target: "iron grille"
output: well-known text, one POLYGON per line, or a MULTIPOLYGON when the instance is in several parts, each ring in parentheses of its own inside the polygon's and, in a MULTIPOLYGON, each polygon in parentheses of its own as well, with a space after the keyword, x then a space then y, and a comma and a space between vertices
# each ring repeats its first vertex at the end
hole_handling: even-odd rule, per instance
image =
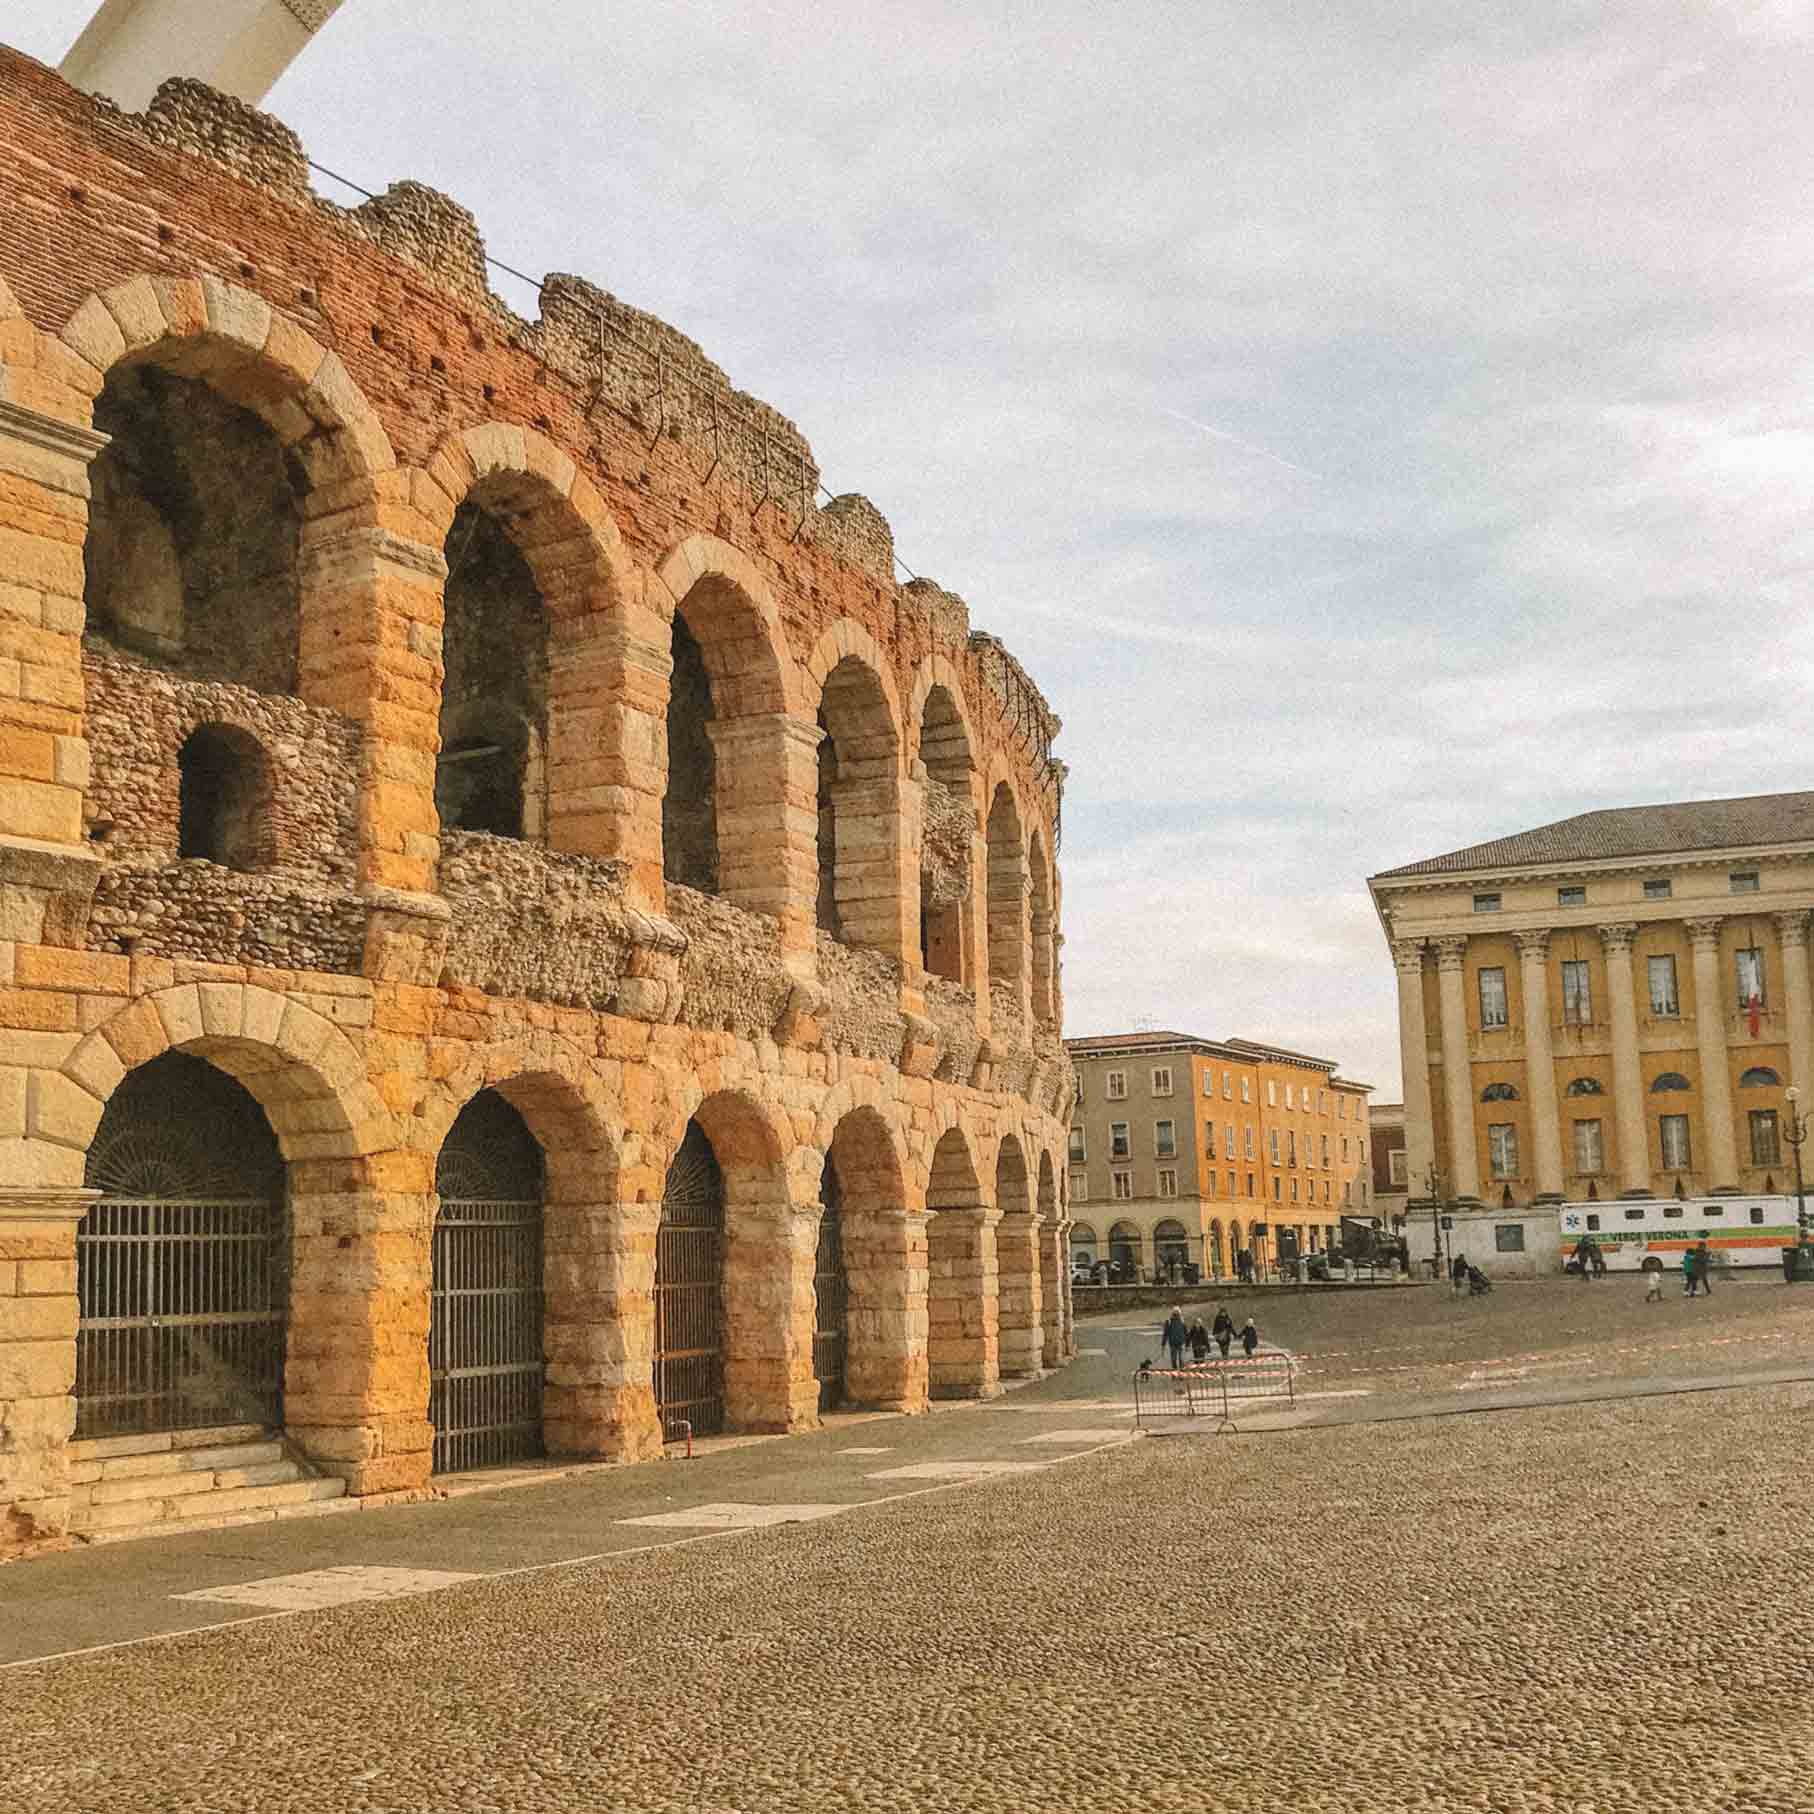
POLYGON ((815 1265, 815 1316, 813 1350, 814 1375, 819 1385, 819 1410, 823 1412, 836 1408, 845 1399, 848 1346, 848 1284, 841 1233, 841 1190, 835 1169, 828 1159, 823 1173, 820 1194, 823 1207, 819 1227, 815 1265))
POLYGON ((672 1423, 684 1419, 697 1435, 718 1433, 725 1423, 722 1333, 722 1274, 724 1223, 723 1177, 708 1139, 695 1123, 691 1123, 667 1175, 658 1232, 655 1301, 656 1323, 654 1386, 658 1414, 665 1438, 672 1423))

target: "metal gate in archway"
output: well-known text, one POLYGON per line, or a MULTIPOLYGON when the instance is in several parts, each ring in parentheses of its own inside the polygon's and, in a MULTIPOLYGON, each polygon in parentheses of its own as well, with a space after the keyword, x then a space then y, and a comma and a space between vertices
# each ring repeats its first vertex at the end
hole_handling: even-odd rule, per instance
POLYGON ((437 1162, 436 1187, 441 1201, 433 1233, 429 1354, 434 1471, 455 1472, 533 1459, 543 1453, 543 1154, 514 1108, 494 1091, 485 1089, 467 1105, 448 1133, 437 1162))
POLYGON ((85 1184, 102 1192, 77 1230, 76 1439, 115 1437, 239 1424, 280 1424, 289 1266, 283 1161, 273 1131, 255 1100, 236 1082, 202 1060, 170 1052, 125 1077, 108 1104, 87 1157, 85 1184))
POLYGON ((822 1175, 820 1197, 822 1206, 815 1264, 815 1314, 813 1348, 814 1375, 819 1385, 819 1411, 835 1409, 844 1400, 846 1389, 849 1287, 841 1233, 842 1192, 835 1168, 828 1157, 822 1175))
POLYGON ((723 1349, 722 1280, 724 1234, 724 1184, 709 1138, 691 1121, 666 1178, 657 1237, 655 1304, 654 1395, 665 1441, 676 1423, 687 1422, 696 1436, 722 1431, 725 1416, 723 1349))

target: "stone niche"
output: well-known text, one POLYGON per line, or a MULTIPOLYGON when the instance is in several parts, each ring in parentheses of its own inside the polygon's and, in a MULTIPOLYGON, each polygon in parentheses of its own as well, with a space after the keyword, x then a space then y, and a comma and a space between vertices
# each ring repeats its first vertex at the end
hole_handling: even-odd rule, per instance
POLYGON ((900 1059, 906 1028, 900 1007, 902 965, 881 952, 851 947, 822 932, 816 936, 818 980, 822 1001, 817 1012, 825 1049, 896 1063, 900 1059))
POLYGON ((796 984, 783 967, 779 921, 671 881, 666 888, 667 915, 687 942, 679 967, 685 1020, 694 1027, 728 1030, 752 1040, 771 1038, 796 984))
POLYGON ((633 952, 646 917, 625 910, 628 863, 548 851, 535 844, 483 832, 455 830, 443 834, 440 872, 441 892, 452 914, 445 968, 452 981, 496 995, 606 1011, 613 1008, 633 967, 633 952))
POLYGON ((957 906, 969 898, 972 882, 973 809, 967 796, 929 776, 923 783, 921 862, 923 908, 932 909, 957 906))

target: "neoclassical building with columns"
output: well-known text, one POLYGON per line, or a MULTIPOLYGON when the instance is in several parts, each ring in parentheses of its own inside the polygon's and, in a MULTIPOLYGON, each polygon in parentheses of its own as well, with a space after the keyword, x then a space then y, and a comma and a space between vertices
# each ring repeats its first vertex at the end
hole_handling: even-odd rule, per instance
POLYGON ((672 329, 576 277, 549 276, 533 321, 498 301, 472 216, 413 182, 347 210, 316 196, 303 148, 283 125, 195 82, 166 82, 143 113, 123 113, 4 48, 0 57, 0 702, 0 1550, 432 1490, 436 1476, 548 1456, 642 1460, 685 1432, 806 1430, 840 1406, 914 1411, 1059 1365, 1071 1351, 1062 1191, 1071 1070, 1060 1037, 1057 719, 1017 660, 934 581, 897 581, 889 524, 864 497, 825 494, 806 438, 672 329))
POLYGON ((1368 883, 1397 968, 1409 1202, 1413 1225, 1434 1194, 1481 1222, 1500 1213, 1591 1199, 1773 1193, 1794 1188, 1785 1092, 1814 1088, 1814 1005, 1809 994, 1808 919, 1814 904, 1814 793, 1601 810, 1377 874, 1368 883))

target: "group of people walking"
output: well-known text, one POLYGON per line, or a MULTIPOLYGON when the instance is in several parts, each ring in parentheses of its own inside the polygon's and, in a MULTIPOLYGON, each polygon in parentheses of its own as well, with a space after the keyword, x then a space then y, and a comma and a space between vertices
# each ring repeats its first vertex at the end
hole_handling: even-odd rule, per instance
MULTIPOLYGON (((1207 1361, 1213 1344, 1223 1358, 1227 1358, 1236 1335, 1236 1327, 1226 1308, 1218 1306, 1213 1322, 1207 1327, 1200 1315, 1186 1323, 1180 1306, 1174 1305, 1161 1331, 1173 1371, 1181 1369, 1187 1348, 1195 1364, 1207 1361)), ((1240 1328, 1239 1338, 1244 1354, 1251 1359, 1259 1345, 1259 1335, 1251 1314, 1240 1328)))
MULTIPOLYGON (((1711 1296, 1711 1273, 1713 1254, 1705 1238, 1684 1248, 1681 1257, 1684 1297, 1711 1296)), ((1590 1233, 1582 1236, 1572 1251, 1572 1257, 1582 1278, 1597 1281, 1606 1277, 1608 1267, 1600 1245, 1590 1233)), ((1646 1272, 1647 1280, 1646 1301, 1660 1301, 1663 1296, 1663 1269, 1661 1264, 1647 1264, 1646 1272)))

